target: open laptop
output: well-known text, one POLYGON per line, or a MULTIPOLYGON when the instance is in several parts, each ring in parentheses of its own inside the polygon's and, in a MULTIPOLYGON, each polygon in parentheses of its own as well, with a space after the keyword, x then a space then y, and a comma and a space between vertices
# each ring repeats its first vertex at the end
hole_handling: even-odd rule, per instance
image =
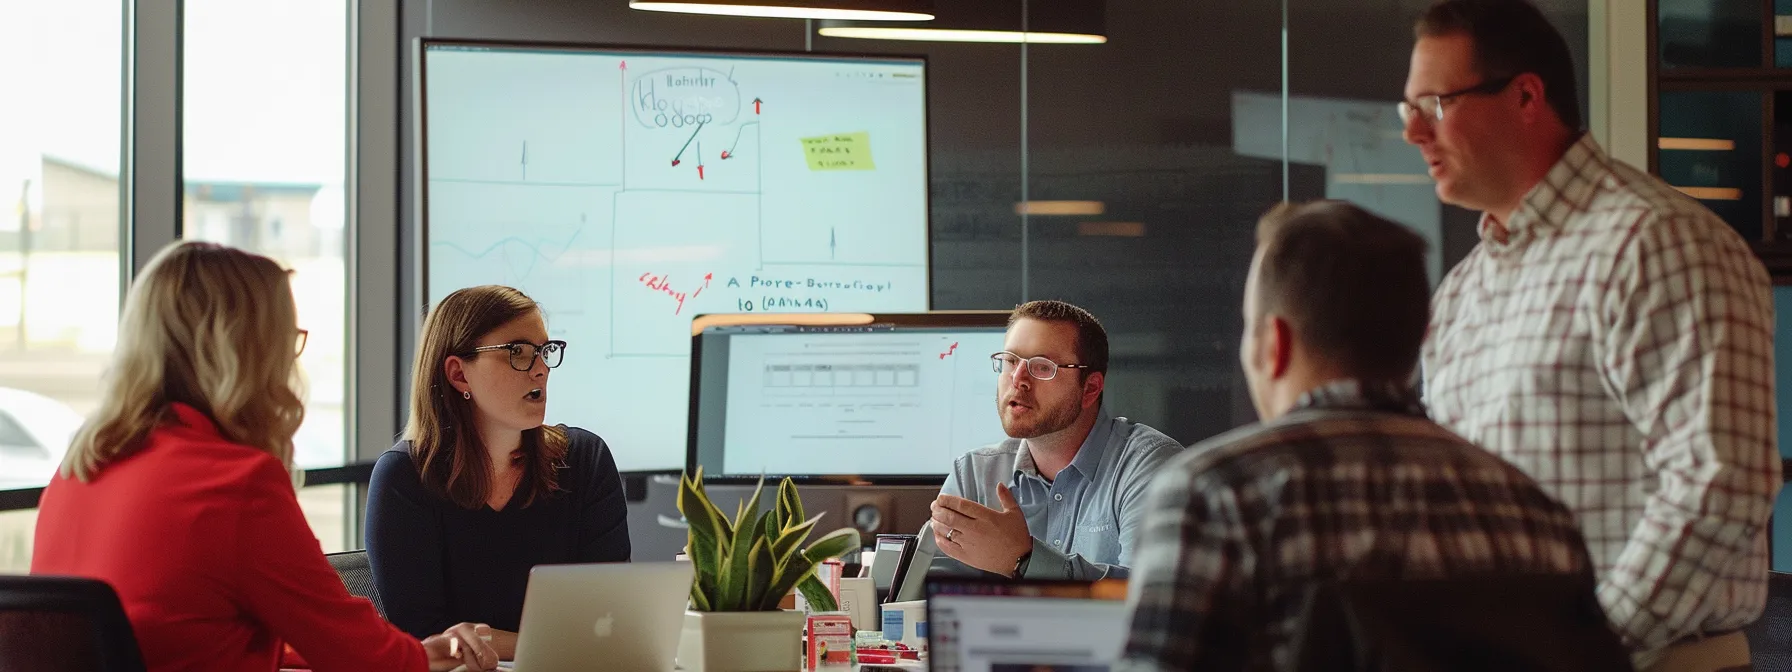
POLYGON ((1118 661, 1129 628, 1125 580, 1086 582, 930 577, 926 580, 928 621, 927 633, 932 672, 1032 672, 1040 669, 1061 672, 1104 672, 1118 661))
POLYGON ((536 566, 531 572, 522 613, 515 663, 504 667, 522 672, 583 672, 598 668, 620 672, 671 672, 693 577, 693 565, 688 562, 655 563, 619 563, 536 566))

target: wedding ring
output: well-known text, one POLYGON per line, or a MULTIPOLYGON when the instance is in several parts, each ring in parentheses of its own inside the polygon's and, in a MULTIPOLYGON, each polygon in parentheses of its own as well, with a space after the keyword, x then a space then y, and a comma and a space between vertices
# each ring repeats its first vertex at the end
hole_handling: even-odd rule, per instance
POLYGON ((958 530, 956 528, 948 529, 948 530, 945 536, 946 540, 951 541, 953 540, 955 535, 958 530))

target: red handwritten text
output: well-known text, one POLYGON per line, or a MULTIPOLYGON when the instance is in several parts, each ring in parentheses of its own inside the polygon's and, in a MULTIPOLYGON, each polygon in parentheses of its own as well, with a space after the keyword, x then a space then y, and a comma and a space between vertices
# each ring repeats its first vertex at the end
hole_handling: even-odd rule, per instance
MULTIPOLYGON (((681 314, 687 297, 687 293, 673 288, 669 274, 664 276, 656 275, 650 272, 641 275, 637 280, 649 289, 666 295, 676 302, 675 315, 681 314)), ((708 287, 713 279, 713 273, 704 274, 702 286, 688 294, 688 298, 696 298, 708 287)))

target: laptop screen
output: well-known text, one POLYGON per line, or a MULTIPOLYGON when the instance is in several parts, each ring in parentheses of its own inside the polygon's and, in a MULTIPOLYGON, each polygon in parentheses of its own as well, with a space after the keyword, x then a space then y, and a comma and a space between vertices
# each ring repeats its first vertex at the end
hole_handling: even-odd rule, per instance
POLYGON ((1113 580, 1090 583, 1062 582, 1006 582, 929 578, 928 628, 931 669, 935 672, 1104 672, 1118 660, 1128 629, 1125 582, 1113 580))

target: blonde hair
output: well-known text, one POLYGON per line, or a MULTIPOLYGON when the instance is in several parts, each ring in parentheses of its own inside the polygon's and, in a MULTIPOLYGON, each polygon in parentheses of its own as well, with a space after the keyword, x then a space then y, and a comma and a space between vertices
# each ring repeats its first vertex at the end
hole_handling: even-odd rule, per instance
POLYGON ((210 418, 225 439, 269 452, 294 474, 295 486, 301 473, 294 469, 292 437, 304 418, 295 354, 298 329, 288 273, 273 260, 226 246, 200 242, 178 242, 162 249, 136 277, 124 301, 116 346, 104 384, 99 407, 77 433, 59 469, 62 476, 90 482, 107 464, 134 455, 154 428, 173 419, 171 404, 187 404, 210 418))
MULTIPOLYGON (((507 286, 485 285, 460 289, 443 298, 427 315, 416 345, 409 418, 403 437, 412 442, 410 453, 426 489, 469 510, 484 505, 492 487, 492 470, 489 455, 475 424, 474 402, 465 398, 450 385, 443 365, 449 357, 472 358, 480 339, 516 319, 541 312, 538 304, 520 291, 507 286)), ((523 432, 521 463, 525 471, 519 487, 519 501, 525 509, 539 497, 547 496, 559 490, 556 465, 563 461, 570 441, 563 427, 546 425, 523 432)))

